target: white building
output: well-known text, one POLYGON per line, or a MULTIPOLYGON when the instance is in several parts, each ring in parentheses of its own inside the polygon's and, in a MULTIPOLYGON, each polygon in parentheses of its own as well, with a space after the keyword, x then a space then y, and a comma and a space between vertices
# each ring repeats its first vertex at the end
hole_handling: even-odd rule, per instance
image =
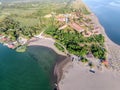
POLYGON ((20 42, 23 46, 27 41, 28 40, 22 37, 19 37, 18 41, 19 39, 19 44, 20 42))

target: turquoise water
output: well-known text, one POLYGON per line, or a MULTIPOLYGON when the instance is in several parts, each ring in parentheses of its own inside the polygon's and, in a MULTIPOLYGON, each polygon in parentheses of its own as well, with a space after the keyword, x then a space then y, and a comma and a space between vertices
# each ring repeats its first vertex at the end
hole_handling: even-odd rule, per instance
POLYGON ((100 22, 105 29, 106 32, 109 38, 117 44, 119 44, 120 46, 120 0, 83 0, 91 9, 97 16, 99 18, 100 22))
POLYGON ((0 43, 0 90, 53 90, 51 86, 51 73, 53 66, 55 62, 58 57, 58 55, 52 50, 48 48, 36 46, 29 47, 29 49, 24 53, 18 53, 13 50, 6 48, 8 47, 2 46, 0 43))

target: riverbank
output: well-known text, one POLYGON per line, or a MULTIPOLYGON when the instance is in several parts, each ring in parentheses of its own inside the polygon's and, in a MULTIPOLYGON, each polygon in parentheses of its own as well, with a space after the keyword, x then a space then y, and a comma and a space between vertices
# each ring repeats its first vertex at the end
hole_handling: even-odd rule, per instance
POLYGON ((103 67, 102 71, 99 71, 96 67, 95 70, 96 73, 94 74, 88 71, 91 69, 89 67, 85 65, 80 62, 74 62, 70 63, 63 67, 63 74, 62 78, 59 83, 58 85, 60 90, 91 90, 119 90, 120 87, 118 83, 120 82, 119 76, 120 68, 120 46, 111 41, 106 34, 104 29, 102 25, 100 23, 98 19, 94 13, 89 9, 87 5, 86 6, 87 8, 91 13, 90 17, 94 24, 100 28, 100 31, 103 36, 104 34, 105 40, 105 46, 107 50, 107 59, 109 63, 110 69, 107 69, 103 67))

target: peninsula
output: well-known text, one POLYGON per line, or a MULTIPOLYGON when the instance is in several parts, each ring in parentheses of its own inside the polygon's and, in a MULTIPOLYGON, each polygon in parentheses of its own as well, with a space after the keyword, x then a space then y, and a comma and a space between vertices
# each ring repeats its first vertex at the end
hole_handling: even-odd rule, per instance
MULTIPOLYGON (((112 81, 116 83, 116 88, 109 89, 110 90, 118 90, 117 88, 119 88, 118 82, 120 82, 120 80, 117 75, 119 74, 112 69, 119 70, 120 66, 120 65, 116 65, 119 60, 118 59, 120 58, 118 54, 120 54, 120 46, 117 45, 112 42, 107 36, 104 29, 100 24, 97 18, 94 13, 90 11, 90 9, 81 1, 83 0, 66 0, 66 2, 62 1, 42 2, 16 3, 18 2, 7 4, 9 3, 1 3, 0 8, 0 43, 2 43, 10 48, 14 49, 18 52, 24 52, 27 50, 27 46, 32 46, 37 45, 49 47, 53 49, 58 53, 67 57, 68 58, 63 61, 67 60, 67 63, 63 64, 59 63, 55 68, 54 74, 57 75, 57 82, 55 82, 57 89, 64 90, 77 90, 75 89, 82 90, 88 90, 89 88, 92 90, 96 90, 98 84, 97 85, 98 82, 102 83, 102 79, 110 82, 112 82, 112 81), (96 83, 91 85, 89 81, 87 84, 88 84, 88 88, 86 89, 84 79, 85 81, 89 80, 96 83), (113 79, 113 74, 116 73, 115 76, 116 80, 113 79), (95 78, 95 81, 90 79, 91 78, 95 78), (105 79, 107 76, 107 74, 109 79, 105 79), (91 88, 95 85, 95 89, 91 88), (78 80, 80 79, 78 78, 84 78, 82 79, 78 80), (115 62, 113 61, 116 60, 115 62), (83 76, 86 75, 85 77, 83 76), (93 77, 91 76, 94 75, 93 77)), ((104 86, 103 90, 108 89, 108 86, 104 86)), ((114 83, 110 83, 106 85, 111 85, 114 83)), ((101 90, 101 86, 97 90, 101 90)))

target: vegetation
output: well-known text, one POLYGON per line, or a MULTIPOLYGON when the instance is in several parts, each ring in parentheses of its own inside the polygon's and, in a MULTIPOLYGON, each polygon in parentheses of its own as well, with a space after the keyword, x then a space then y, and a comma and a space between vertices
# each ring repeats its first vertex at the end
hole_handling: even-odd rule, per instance
POLYGON ((75 31, 72 32, 72 33, 69 31, 67 32, 63 30, 59 30, 56 28, 51 26, 47 28, 46 33, 47 34, 51 35, 54 38, 59 42, 63 44, 67 49, 69 52, 78 56, 85 56, 87 53, 92 52, 95 57, 100 58, 105 58, 105 52, 106 52, 104 48, 99 45, 96 45, 100 43, 103 45, 104 41, 104 37, 100 35, 94 37, 94 38, 93 40, 93 36, 92 36, 88 38, 84 37, 82 34, 75 31))
POLYGON ((106 57, 105 56, 105 52, 106 52, 105 48, 101 47, 97 45, 92 45, 91 48, 91 50, 94 56, 100 59, 105 59, 106 57))
MULTIPOLYGON (((61 2, 61 4, 55 3, 32 3, 25 4, 25 3, 13 5, 6 5, 3 7, 2 8, 0 13, 5 16, 3 17, 2 15, 2 20, 0 17, 0 33, 6 37, 10 39, 10 41, 16 41, 21 37, 29 39, 37 34, 38 34, 42 31, 41 30, 45 29, 45 33, 51 36, 58 42, 62 44, 66 48, 68 52, 75 55, 84 57, 87 54, 91 52, 96 58, 103 59, 105 58, 105 53, 106 51, 104 47, 104 39, 103 35, 93 35, 89 37, 84 37, 83 34, 76 31, 72 28, 68 27, 62 30, 57 29, 59 28, 59 27, 64 25, 65 24, 64 22, 60 23, 60 22, 54 19, 55 18, 53 14, 51 18, 44 18, 45 15, 50 14, 53 12, 57 13, 55 15, 59 14, 74 13, 75 13, 78 18, 71 19, 69 20, 70 22, 81 23, 90 23, 91 21, 91 19, 86 19, 84 16, 84 20, 82 15, 86 15, 90 14, 88 10, 82 5, 83 6, 78 5, 79 8, 74 8, 75 5, 71 5, 71 0, 70 1, 70 2, 66 3, 61 2)), ((27 49, 26 48, 25 46, 21 46, 17 48, 16 51, 21 52, 27 49)), ((56 43, 55 44, 55 45, 59 50, 64 51, 63 47, 62 47, 56 43)), ((87 30, 91 29, 94 27, 85 25, 84 27, 86 31, 87 30)), ((83 58, 82 62, 87 62, 87 60, 83 58)), ((63 1, 65 0, 61 0, 63 1)))
POLYGON ((10 38, 11 41, 14 41, 18 39, 20 35, 21 36, 26 37, 26 38, 30 38, 39 33, 40 33, 39 29, 35 27, 33 27, 27 26, 29 27, 25 26, 21 26, 21 23, 17 21, 10 17, 7 17, 3 20, 5 21, 0 22, 0 33, 10 38))
POLYGON ((85 8, 87 7, 82 7, 81 10, 83 14, 90 14, 90 12, 85 8))
POLYGON ((61 51, 64 52, 64 48, 57 43, 53 44, 61 51))
POLYGON ((86 63, 88 62, 88 59, 82 57, 81 60, 81 62, 86 63))
POLYGON ((19 52, 25 52, 27 48, 26 49, 26 45, 22 45, 22 46, 17 47, 16 51, 19 52))
POLYGON ((89 68, 93 68, 94 66, 95 65, 91 62, 90 62, 87 64, 91 67, 89 68))

